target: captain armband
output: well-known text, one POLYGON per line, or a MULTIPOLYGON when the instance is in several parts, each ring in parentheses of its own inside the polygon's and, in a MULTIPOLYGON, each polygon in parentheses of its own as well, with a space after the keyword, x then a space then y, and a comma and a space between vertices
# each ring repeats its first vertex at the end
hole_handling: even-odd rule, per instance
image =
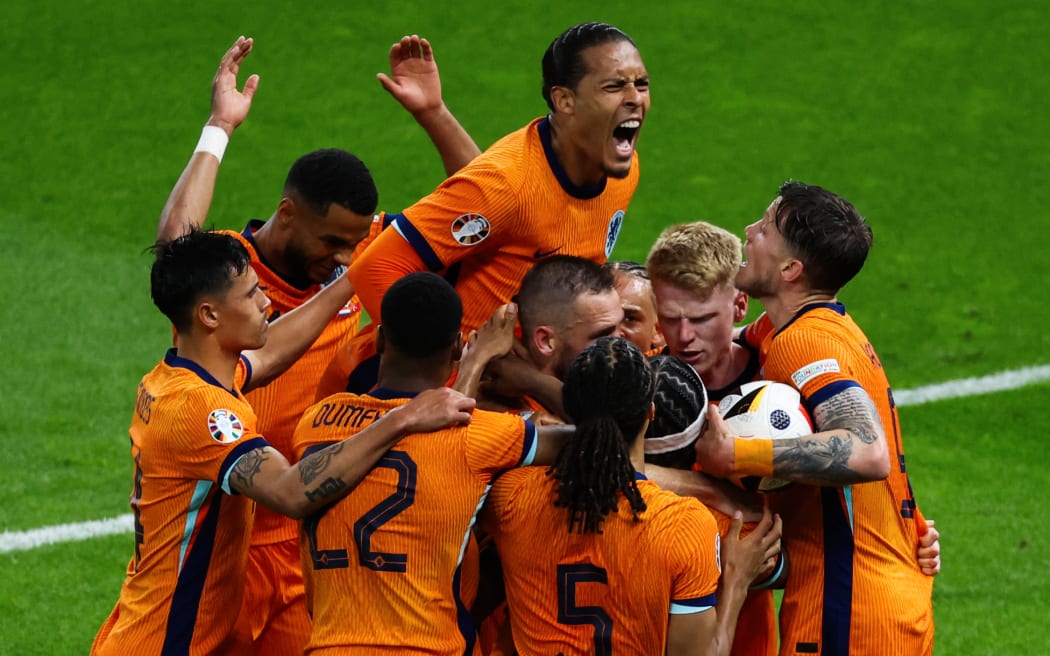
POLYGON ((755 476, 769 477, 773 475, 773 447, 771 439, 735 437, 734 442, 734 470, 737 474, 755 476))

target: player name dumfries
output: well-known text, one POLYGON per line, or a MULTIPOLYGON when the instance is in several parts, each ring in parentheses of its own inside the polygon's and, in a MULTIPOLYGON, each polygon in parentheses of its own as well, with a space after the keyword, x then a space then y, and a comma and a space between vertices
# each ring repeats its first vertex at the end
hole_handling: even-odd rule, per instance
POLYGON ((371 423, 383 416, 384 412, 378 409, 361 407, 346 403, 324 403, 315 414, 312 424, 314 428, 325 426, 335 426, 341 428, 358 428, 367 422, 371 423))

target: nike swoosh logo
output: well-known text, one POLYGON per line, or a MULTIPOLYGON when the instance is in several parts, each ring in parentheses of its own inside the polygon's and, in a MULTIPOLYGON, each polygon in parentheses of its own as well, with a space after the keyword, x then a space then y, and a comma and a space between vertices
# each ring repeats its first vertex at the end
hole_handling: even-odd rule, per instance
POLYGON ((538 260, 548 257, 555 254, 564 247, 560 246, 559 247, 546 251, 539 249, 535 250, 533 257, 538 260))

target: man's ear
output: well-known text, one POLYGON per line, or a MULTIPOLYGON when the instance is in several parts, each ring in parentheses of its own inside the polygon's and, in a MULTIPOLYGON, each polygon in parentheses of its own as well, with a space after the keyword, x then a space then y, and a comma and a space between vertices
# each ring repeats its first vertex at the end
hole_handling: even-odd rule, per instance
POLYGON ((196 308, 196 317, 199 323, 208 331, 214 331, 219 325, 219 311, 215 303, 207 301, 201 301, 196 308))
POLYGON ((572 89, 562 86, 553 86, 550 91, 550 95, 555 112, 560 113, 566 113, 570 114, 574 113, 575 95, 572 89))
POLYGON ((740 323, 745 318, 748 308, 748 297, 746 293, 738 290, 733 301, 733 324, 740 323))
POLYGON ((560 342, 552 326, 539 326, 534 329, 532 336, 533 344, 538 353, 546 357, 552 356, 556 351, 560 342))
POLYGON ((457 334, 457 338, 453 342, 451 346, 451 362, 455 363, 460 361, 463 353, 465 343, 464 342, 462 330, 457 334))
POLYGON ((804 266, 802 262, 794 257, 782 264, 780 271, 782 280, 786 282, 797 282, 801 277, 804 270, 804 266))
POLYGON ((277 208, 276 215, 279 224, 283 227, 289 227, 294 221, 297 215, 297 208, 295 200, 289 196, 283 196, 277 208))
POLYGON ((375 341, 376 349, 376 353, 379 355, 383 355, 385 348, 385 336, 382 325, 377 326, 375 341))

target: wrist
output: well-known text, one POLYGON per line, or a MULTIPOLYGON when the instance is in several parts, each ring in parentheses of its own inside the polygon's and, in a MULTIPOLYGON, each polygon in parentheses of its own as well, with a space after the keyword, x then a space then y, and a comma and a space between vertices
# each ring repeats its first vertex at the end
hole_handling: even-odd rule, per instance
POLYGON ((213 126, 222 129, 226 134, 228 138, 231 137, 236 127, 234 123, 217 117, 213 115, 211 115, 206 123, 206 126, 213 126))
POLYGON ((735 437, 733 442, 734 460, 734 473, 740 475, 768 477, 773 475, 773 451, 771 439, 735 437))
POLYGON ((210 121, 202 130, 200 138, 193 153, 205 152, 211 154, 221 162, 226 148, 229 141, 229 134, 221 126, 214 125, 210 121))

